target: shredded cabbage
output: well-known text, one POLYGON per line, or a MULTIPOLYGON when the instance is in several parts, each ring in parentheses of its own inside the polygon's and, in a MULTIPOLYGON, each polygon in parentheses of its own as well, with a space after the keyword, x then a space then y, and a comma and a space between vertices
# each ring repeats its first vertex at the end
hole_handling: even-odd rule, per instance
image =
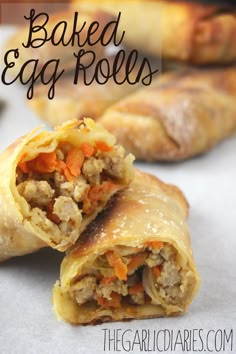
POLYGON ((143 271, 143 277, 142 275, 143 281, 143 285, 146 293, 150 296, 152 300, 152 304, 158 305, 162 304, 163 301, 162 301, 158 292, 158 290, 155 285, 154 277, 152 273, 152 269, 147 267, 145 267, 143 271))

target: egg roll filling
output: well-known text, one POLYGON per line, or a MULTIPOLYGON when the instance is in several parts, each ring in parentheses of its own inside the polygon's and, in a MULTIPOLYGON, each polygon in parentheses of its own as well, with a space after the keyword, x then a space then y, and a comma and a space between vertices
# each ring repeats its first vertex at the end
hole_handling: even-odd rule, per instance
POLYGON ((93 145, 87 142, 83 143, 79 146, 74 146, 70 143, 64 141, 58 143, 54 151, 46 153, 40 153, 34 158, 30 160, 21 160, 18 164, 16 171, 16 184, 19 195, 23 197, 28 205, 27 219, 44 231, 50 234, 52 241, 57 244, 61 242, 66 235, 73 242, 76 240, 81 229, 81 221, 92 215, 97 208, 105 203, 116 190, 118 190, 123 178, 125 165, 125 150, 120 146, 108 146, 104 141, 95 141, 93 145))
POLYGON ((147 304, 160 305, 165 308, 171 305, 179 309, 184 308, 187 299, 193 290, 195 283, 193 271, 188 268, 188 264, 184 263, 180 258, 176 249, 170 244, 157 241, 150 241, 140 248, 121 246, 116 246, 115 249, 97 257, 93 263, 85 268, 78 278, 73 280, 70 287, 70 296, 78 305, 82 305, 86 303, 91 303, 95 304, 97 309, 104 308, 118 308, 122 307, 129 308, 147 304))

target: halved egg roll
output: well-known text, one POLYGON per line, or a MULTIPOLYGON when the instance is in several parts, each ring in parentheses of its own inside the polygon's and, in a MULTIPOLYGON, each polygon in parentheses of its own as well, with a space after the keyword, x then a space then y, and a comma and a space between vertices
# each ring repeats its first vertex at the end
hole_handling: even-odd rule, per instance
POLYGON ((153 82, 151 86, 139 90, 109 107, 99 121, 103 126, 116 136, 118 141, 138 158, 145 160, 155 160, 174 161, 189 158, 206 152, 218 143, 236 131, 236 66, 213 69, 189 69, 163 74, 153 82))
POLYGON ((61 266, 60 279, 55 285, 53 291, 53 304, 55 313, 59 318, 74 324, 85 324, 128 319, 135 319, 165 316, 173 316, 185 312, 197 292, 200 280, 193 259, 189 237, 189 231, 186 221, 188 210, 188 205, 182 193, 177 187, 163 183, 153 176, 137 171, 134 179, 129 188, 117 194, 109 205, 84 232, 77 244, 64 259, 61 266))
POLYGON ((219 63, 228 63, 233 62, 236 58, 236 8, 224 2, 216 4, 202 4, 198 2, 165 0, 133 0, 129 1, 125 0, 104 0, 100 1, 94 0, 87 1, 79 0, 72 0, 72 7, 83 11, 98 8, 106 11, 116 16, 121 12, 120 25, 118 29, 119 36, 125 31, 123 42, 127 46, 141 50, 151 55, 198 64, 219 63))
POLYGON ((43 131, 36 134, 37 129, 19 139, 5 150, 0 156, 0 235, 1 239, 0 246, 0 260, 23 254, 30 253, 48 245, 62 252, 75 243, 81 233, 104 207, 111 196, 119 190, 126 187, 131 181, 133 174, 132 162, 134 157, 130 154, 128 156, 121 146, 115 144, 115 138, 93 121, 87 118, 82 121, 71 121, 51 132, 43 131))

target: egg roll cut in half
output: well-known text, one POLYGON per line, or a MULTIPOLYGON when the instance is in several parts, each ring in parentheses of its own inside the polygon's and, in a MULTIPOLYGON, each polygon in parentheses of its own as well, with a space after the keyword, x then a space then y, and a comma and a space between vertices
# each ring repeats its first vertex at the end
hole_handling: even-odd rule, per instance
POLYGON ((189 69, 163 74, 153 82, 151 86, 139 90, 108 108, 99 121, 103 126, 116 136, 118 141, 138 158, 145 160, 156 160, 173 161, 185 159, 207 152, 218 143, 232 134, 236 131, 236 66, 217 69, 189 69))
POLYGON ((60 251, 64 251, 74 243, 86 227, 104 207, 110 197, 119 190, 126 187, 132 179, 133 173, 132 163, 133 155, 127 155, 124 149, 120 146, 115 144, 115 138, 89 118, 82 121, 71 121, 52 132, 43 131, 36 135, 34 131, 22 137, 4 151, 0 157, 0 235, 1 239, 0 246, 0 259, 3 260, 9 257, 29 253, 48 245, 60 251))
POLYGON ((77 244, 64 259, 61 266, 60 280, 56 283, 53 292, 53 302, 55 313, 59 318, 74 324, 85 324, 112 321, 176 315, 186 311, 197 291, 199 286, 199 277, 194 263, 189 240, 189 231, 186 221, 188 210, 188 205, 180 190, 174 186, 165 184, 153 176, 137 171, 134 179, 128 188, 114 196, 110 204, 83 233, 77 244))

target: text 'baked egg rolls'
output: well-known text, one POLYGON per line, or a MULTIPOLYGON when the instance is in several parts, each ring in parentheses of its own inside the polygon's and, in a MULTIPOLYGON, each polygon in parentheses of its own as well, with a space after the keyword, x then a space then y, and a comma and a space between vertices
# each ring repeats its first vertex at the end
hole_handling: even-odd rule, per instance
POLYGON ((100 119, 100 123, 107 129, 116 136, 117 140, 138 158, 146 160, 161 160, 172 161, 184 159, 203 153, 207 151, 222 140, 233 133, 236 129, 236 67, 218 69, 186 70, 164 74, 153 82, 151 86, 140 90, 110 107, 100 119))
POLYGON ((0 157, 0 235, 1 239, 0 246, 0 260, 32 252, 48 245, 62 252, 75 243, 80 234, 104 207, 110 197, 119 190, 126 187, 131 180, 133 175, 132 163, 133 155, 126 155, 125 150, 120 146, 115 144, 115 138, 89 118, 82 121, 71 121, 52 132, 42 131, 36 135, 37 129, 19 139, 2 153, 0 157))
POLYGON ((155 56, 161 56, 166 59, 171 59, 185 61, 198 64, 217 63, 226 63, 233 62, 236 58, 236 8, 225 4, 212 5, 200 4, 197 2, 162 0, 149 1, 135 0, 131 1, 123 0, 118 3, 114 0, 105 1, 89 0, 91 1, 73 0, 73 9, 82 9, 99 8, 109 12, 115 16, 121 11, 121 19, 119 28, 120 34, 125 30, 125 35, 123 40, 123 44, 138 49, 155 56))
MULTIPOLYGON (((73 83, 74 79, 73 75, 67 75, 57 82, 56 93, 53 100, 49 100, 47 94, 48 88, 42 84, 36 86, 33 99, 27 102, 32 109, 39 115, 42 120, 53 126, 59 125, 67 121, 69 117, 73 117, 79 120, 85 116, 87 116, 97 120, 104 112, 106 108, 127 95, 132 93, 143 85, 141 81, 135 84, 136 85, 125 82, 121 85, 118 85, 115 81, 111 79, 103 85, 94 80, 90 85, 85 86, 83 76, 79 76, 78 84, 73 83)), ((138 75, 143 58, 141 55, 140 59, 129 75, 129 79, 135 81, 135 79, 138 75)), ((122 81, 126 78, 126 66, 124 63, 116 76, 117 80, 122 81)), ((86 74, 87 80, 90 80, 94 74, 95 66, 92 66, 86 74)), ((116 56, 109 56, 105 59, 108 59, 110 67, 112 67, 116 56)), ((158 66, 157 60, 150 59, 150 61, 153 68, 158 66)), ((147 65, 143 71, 143 75, 148 74, 147 65)), ((104 81, 103 80, 101 73, 98 73, 100 82, 104 81)))
POLYGON ((74 324, 84 324, 111 321, 176 315, 186 311, 199 287, 199 276, 195 267, 189 241, 189 231, 186 222, 188 207, 187 203, 179 189, 174 186, 165 184, 151 175, 137 172, 133 181, 128 188, 115 196, 112 202, 85 231, 74 248, 64 259, 61 266, 60 280, 56 283, 53 292, 53 303, 55 312, 59 318, 74 324))
MULTIPOLYGON (((34 30, 33 34, 29 37, 29 28, 30 22, 26 20, 26 25, 19 28, 8 40, 5 47, 5 52, 11 49, 19 48, 19 57, 14 61, 15 65, 11 69, 12 74, 18 74, 23 65, 29 60, 38 59, 37 69, 37 73, 42 70, 46 63, 53 60, 60 60, 58 67, 58 75, 63 69, 67 71, 74 71, 76 66, 76 60, 74 53, 77 55, 80 49, 83 49, 85 52, 94 51, 98 56, 104 53, 104 48, 98 41, 106 24, 112 20, 112 16, 101 10, 95 10, 91 9, 88 11, 80 12, 77 17, 77 21, 75 21, 75 11, 67 10, 50 14, 47 23, 45 15, 40 15, 37 19, 33 21, 34 30), (86 41, 89 28, 94 21, 98 23, 98 28, 96 32, 94 31, 91 43, 97 43, 90 46, 86 41), (52 39, 48 40, 43 43, 45 30, 48 32, 48 38, 51 34, 52 39), (29 38, 31 38, 31 43, 29 47, 25 48, 22 44, 27 45, 29 38), (72 36, 76 30, 80 34, 77 36, 72 36), (45 22, 45 28, 40 30, 40 28, 45 22)), ((44 76, 55 74, 56 63, 52 62, 44 68, 44 76)), ((80 64, 85 65, 91 62, 91 54, 85 54, 80 59, 80 64)), ((32 72, 32 65, 27 65, 24 69, 24 77, 28 77, 32 72)), ((108 30, 104 36, 104 40, 108 39, 110 34, 108 30)), ((8 56, 8 62, 15 58, 13 54, 8 56)), ((39 13, 36 10, 35 17, 39 13)))

